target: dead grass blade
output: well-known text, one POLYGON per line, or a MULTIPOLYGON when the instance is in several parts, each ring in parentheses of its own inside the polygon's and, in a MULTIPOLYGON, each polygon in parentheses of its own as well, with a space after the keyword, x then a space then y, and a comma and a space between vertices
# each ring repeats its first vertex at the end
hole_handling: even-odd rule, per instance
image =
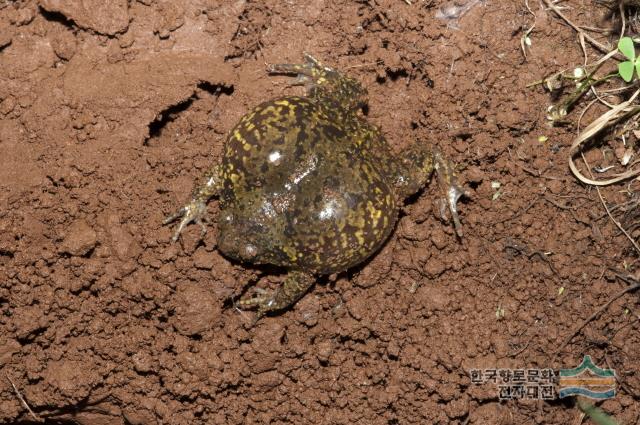
POLYGON ((599 180, 592 179, 585 176, 580 172, 575 164, 574 159, 577 154, 581 152, 581 146, 592 138, 601 131, 619 122, 626 120, 640 112, 640 106, 632 103, 640 93, 640 89, 637 89, 629 99, 615 106, 588 125, 574 140, 571 147, 569 158, 569 166, 575 177, 586 184, 597 186, 604 186, 609 185, 632 178, 640 175, 640 169, 634 169, 618 174, 611 178, 599 180))

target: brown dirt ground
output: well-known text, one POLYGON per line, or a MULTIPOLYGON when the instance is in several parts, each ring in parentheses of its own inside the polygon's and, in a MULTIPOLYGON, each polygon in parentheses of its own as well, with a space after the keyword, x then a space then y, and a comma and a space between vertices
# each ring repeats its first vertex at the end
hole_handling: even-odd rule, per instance
MULTIPOLYGON (((572 401, 499 401, 494 385, 471 385, 468 371, 473 368, 572 368, 588 353, 601 366, 616 369, 620 382, 617 396, 599 405, 622 423, 637 423, 640 417, 640 350, 638 293, 627 293, 587 326, 554 358, 562 341, 586 318, 627 285, 612 270, 634 269, 637 256, 606 215, 595 191, 579 184, 567 170, 567 153, 575 127, 549 128, 544 118, 550 95, 525 85, 551 73, 583 62, 575 33, 533 0, 531 15, 521 0, 481 2, 455 23, 436 18, 441 0, 307 1, 110 1, 20 0, 0 2, 0 423, 33 420, 9 382, 10 378, 35 414, 51 423, 110 424, 296 423, 351 424, 460 423, 570 423, 580 416, 572 401), (249 326, 251 313, 237 311, 229 300, 244 293, 249 283, 276 284, 280 278, 227 260, 215 251, 215 230, 199 243, 197 226, 190 226, 179 244, 170 244, 172 228, 161 224, 163 217, 185 201, 193 182, 220 154, 225 134, 250 107, 279 94, 300 92, 284 77, 269 77, 264 63, 298 62, 304 50, 360 79, 370 92, 369 119, 379 125, 397 152, 416 140, 437 145, 458 164, 470 197, 461 207, 465 236, 458 243, 448 222, 439 219, 435 184, 409 202, 392 238, 369 263, 318 285, 292 309, 249 326), (536 22, 526 62, 519 47, 522 30, 536 22), (494 200, 493 181, 501 182, 501 195, 494 200)), ((605 12, 588 2, 568 1, 568 12, 575 21, 606 27, 605 12)), ((603 194, 611 205, 629 200, 639 183, 604 189, 603 194)), ((208 206, 215 218, 216 201, 208 206)))

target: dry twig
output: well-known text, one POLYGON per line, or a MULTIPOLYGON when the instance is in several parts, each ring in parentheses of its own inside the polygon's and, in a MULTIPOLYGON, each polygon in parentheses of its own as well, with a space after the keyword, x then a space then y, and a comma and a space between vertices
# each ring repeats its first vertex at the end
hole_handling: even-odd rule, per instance
POLYGON ((45 421, 39 417, 36 415, 26 402, 14 383, 8 375, 7 373, 5 376, 12 386, 15 393, 17 397, 20 401, 24 408, 26 408, 35 421, 43 423, 45 421))
MULTIPOLYGON (((596 185, 595 187, 601 202, 610 219, 627 238, 636 250, 637 253, 640 254, 640 247, 637 243, 621 224, 621 223, 614 218, 603 197, 600 188, 596 185)), ((582 155, 583 160, 587 166, 592 179, 593 179, 593 175, 590 170, 586 158, 582 155)), ((640 172, 640 168, 638 171, 640 172)))
POLYGON ((579 34, 592 45, 603 53, 607 53, 611 50, 584 32, 580 27, 575 24, 564 15, 558 8, 555 4, 548 0, 543 0, 547 7, 550 9, 570 26, 579 34))
MULTIPOLYGON (((603 312, 614 302, 621 297, 627 293, 632 292, 640 288, 640 282, 632 281, 636 282, 631 286, 627 287, 616 294, 607 302, 599 308, 590 316, 579 325, 571 334, 567 336, 563 342, 555 352, 553 357, 554 359, 575 336, 588 324, 595 319, 603 312)), ((632 280, 624 276, 616 274, 617 277, 626 282, 632 280)))

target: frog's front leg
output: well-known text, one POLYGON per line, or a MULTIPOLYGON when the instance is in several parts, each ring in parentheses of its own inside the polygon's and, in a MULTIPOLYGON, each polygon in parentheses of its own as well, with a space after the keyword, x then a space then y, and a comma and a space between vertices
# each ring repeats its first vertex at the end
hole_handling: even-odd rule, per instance
POLYGON ((163 226, 182 217, 172 239, 175 242, 183 230, 189 223, 194 222, 201 226, 201 238, 206 232, 205 222, 207 221, 206 212, 206 203, 212 197, 218 195, 221 187, 220 169, 220 165, 214 165, 208 170, 194 187, 192 193, 191 200, 173 214, 169 216, 163 221, 163 226))
MULTIPOLYGON (((268 65, 267 71, 272 74, 296 75, 296 79, 293 85, 304 85, 308 96, 313 96, 314 92, 321 87, 327 87, 326 90, 334 90, 339 86, 338 82, 347 81, 341 73, 334 69, 324 65, 318 60, 305 52, 304 57, 306 62, 299 64, 293 64, 285 63, 268 65)), ((360 88, 359 83, 356 87, 360 88)))
POLYGON ((448 159, 437 149, 428 149, 420 145, 415 145, 403 159, 403 164, 407 173, 407 178, 401 180, 403 185, 402 190, 405 196, 409 196, 421 189, 424 186, 431 175, 435 170, 439 185, 444 194, 444 197, 451 215, 455 230, 458 237, 462 237, 462 230, 457 207, 457 203, 460 198, 465 192, 458 183, 456 174, 454 164, 448 159))
POLYGON ((290 63, 273 64, 269 65, 267 69, 268 73, 281 74, 288 74, 297 75, 297 83, 301 84, 320 83, 330 75, 336 74, 335 70, 329 67, 324 66, 315 58, 308 53, 304 53, 305 62, 301 64, 288 64, 290 63))
POLYGON ((285 278, 284 282, 274 291, 261 290, 259 295, 253 298, 239 301, 239 305, 243 307, 257 306, 258 308, 254 323, 266 314, 270 312, 284 309, 292 305, 302 297, 316 281, 315 277, 310 273, 299 271, 290 271, 285 278))

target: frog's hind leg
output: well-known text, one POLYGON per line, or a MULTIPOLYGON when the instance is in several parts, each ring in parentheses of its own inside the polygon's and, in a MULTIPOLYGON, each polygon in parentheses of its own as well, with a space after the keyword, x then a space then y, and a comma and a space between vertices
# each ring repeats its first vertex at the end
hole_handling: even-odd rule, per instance
POLYGON ((284 309, 292 305, 302 297, 316 281, 315 277, 309 273, 298 271, 290 271, 285 278, 284 282, 274 291, 264 290, 260 290, 258 295, 252 298, 239 301, 240 307, 246 307, 257 306, 258 310, 254 319, 254 323, 266 314, 270 312, 284 309))
POLYGON ((201 227, 201 238, 206 232, 205 222, 207 221, 206 210, 206 203, 210 198, 219 194, 221 182, 220 175, 220 165, 215 165, 208 170, 194 187, 192 191, 191 200, 173 214, 165 218, 162 225, 165 225, 181 218, 177 228, 172 239, 175 242, 183 230, 189 223, 194 222, 201 227))

